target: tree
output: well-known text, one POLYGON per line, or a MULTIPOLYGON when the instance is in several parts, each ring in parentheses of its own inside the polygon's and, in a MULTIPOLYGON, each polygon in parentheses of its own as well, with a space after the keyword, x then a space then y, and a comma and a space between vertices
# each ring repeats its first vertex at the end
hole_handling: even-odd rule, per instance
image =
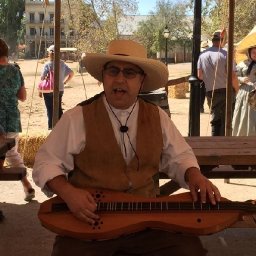
POLYGON ((69 29, 75 31, 76 35, 76 40, 75 45, 80 51, 101 52, 105 50, 107 45, 109 41, 114 39, 119 38, 120 34, 118 30, 118 25, 120 18, 130 13, 134 13, 137 9, 137 2, 134 0, 92 0, 88 1, 78 0, 64 0, 63 5, 62 12, 66 19, 68 19, 69 29))
POLYGON ((0 0, 0 37, 4 38, 8 44, 10 48, 11 51, 15 51, 18 39, 18 32, 21 28, 21 20, 22 20, 25 9, 25 1, 21 0, 0 0))
POLYGON ((168 0, 161 0, 156 2, 156 10, 150 13, 149 19, 140 23, 137 31, 135 35, 146 47, 151 55, 156 55, 156 53, 165 48, 165 40, 163 36, 163 32, 166 25, 170 32, 170 42, 168 45, 169 51, 177 43, 179 44, 185 40, 188 40, 191 35, 192 31, 191 23, 192 23, 187 14, 187 12, 189 5, 189 1, 176 2, 168 0))
POLYGON ((256 0, 247 0, 246 3, 247 8, 245 8, 245 2, 241 0, 237 0, 236 2, 235 15, 235 21, 234 25, 235 29, 235 34, 234 36, 236 40, 236 42, 240 41, 243 37, 247 35, 249 31, 253 28, 254 25, 256 25, 255 21, 256 5, 256 0))
MULTIPOLYGON (((204 0, 204 9, 202 23, 202 32, 206 34, 210 37, 213 32, 218 29, 227 28, 228 26, 228 8, 229 8, 227 0, 217 0, 209 2, 209 0, 204 0)), ((235 11, 234 15, 235 19, 234 24, 234 41, 239 42, 243 37, 247 35, 250 30, 252 29, 255 24, 256 0, 247 0, 246 3, 247 8, 244 7, 245 1, 243 0, 235 0, 235 11)))

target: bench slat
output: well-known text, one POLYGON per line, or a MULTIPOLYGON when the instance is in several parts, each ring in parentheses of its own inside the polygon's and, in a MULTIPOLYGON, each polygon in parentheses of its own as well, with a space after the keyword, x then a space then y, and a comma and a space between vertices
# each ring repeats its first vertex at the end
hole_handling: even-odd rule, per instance
POLYGON ((3 181, 9 181, 20 180, 24 177, 26 176, 26 168, 14 167, 7 168, 3 167, 4 168, 0 169, 0 180, 3 181))

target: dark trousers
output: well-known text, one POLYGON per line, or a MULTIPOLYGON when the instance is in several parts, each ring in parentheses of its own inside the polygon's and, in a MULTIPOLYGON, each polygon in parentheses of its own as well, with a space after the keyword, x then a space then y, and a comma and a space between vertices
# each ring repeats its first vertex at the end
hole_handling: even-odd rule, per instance
POLYGON ((211 118, 212 136, 225 136, 225 121, 226 101, 226 89, 224 88, 222 89, 215 89, 213 94, 212 91, 210 91, 206 92, 207 102, 209 107, 211 111, 211 118))
MULTIPOLYGON (((48 123, 48 129, 52 129, 53 110, 53 101, 54 97, 53 96, 53 92, 51 93, 43 93, 44 100, 47 111, 48 123)), ((61 92, 59 92, 59 119, 62 116, 63 112, 61 105, 62 105, 62 101, 63 91, 61 92)))
POLYGON ((201 82, 200 85, 200 110, 203 111, 204 109, 204 105, 206 94, 206 90, 204 82, 201 82))
POLYGON ((52 256, 128 256, 175 256, 189 256, 193 255, 200 256, 206 255, 207 251, 203 247, 200 240, 197 236, 185 235, 178 233, 173 233, 157 230, 145 230, 137 233, 121 237, 117 239, 98 241, 86 241, 65 237, 57 236, 53 248, 52 256))

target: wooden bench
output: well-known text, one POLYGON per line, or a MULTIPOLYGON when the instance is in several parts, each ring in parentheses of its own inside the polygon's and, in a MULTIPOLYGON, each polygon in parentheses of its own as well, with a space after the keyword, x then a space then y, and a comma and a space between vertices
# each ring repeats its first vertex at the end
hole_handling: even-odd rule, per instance
POLYGON ((24 177, 26 176, 26 168, 14 167, 7 168, 3 167, 4 168, 0 169, 0 180, 3 181, 11 181, 20 180, 24 177))
MULTIPOLYGON (((26 168, 15 167, 7 168, 0 166, 0 180, 5 181, 21 180, 22 178, 26 176, 26 168)), ((10 149, 15 145, 15 140, 13 139, 0 139, 0 157, 2 160, 3 162, 6 152, 10 149)))
MULTIPOLYGON (((201 137, 195 136, 196 137, 184 137, 193 150, 196 156, 200 166, 211 166, 222 165, 252 166, 256 166, 256 137, 252 136, 241 137, 223 136, 216 136, 212 137, 208 136, 201 137)), ((256 178, 256 172, 255 175, 256 178)))
MULTIPOLYGON (((14 145, 15 147, 15 139, 10 139, 0 138, 0 180, 2 181, 6 181, 21 180, 22 178, 26 176, 26 168, 22 168, 16 167, 6 168, 2 166, 4 161, 6 152, 12 148, 14 145)), ((4 218, 3 212, 0 209, 0 220, 1 222, 4 218)))
MULTIPOLYGON (((256 137, 240 137, 214 136, 215 137, 206 136, 202 137, 196 136, 184 137, 193 150, 196 156, 202 172, 208 178, 221 179, 240 178, 238 179, 249 178, 256 178, 256 137)), ((174 192, 179 188, 178 184, 173 181, 169 181, 169 182, 160 187, 160 194, 170 194, 174 192)), ((160 179, 164 179, 168 178, 164 174, 160 174, 160 179)))
MULTIPOLYGON (((196 136, 194 137, 184 137, 193 150, 196 156, 202 172, 206 177, 216 179, 224 179, 237 178, 241 179, 246 178, 256 178, 256 137, 235 137, 219 136, 211 137, 207 136, 203 137, 196 136)), ((160 195, 164 195, 171 194, 180 188, 178 184, 171 180, 160 187, 160 195)), ((253 215, 245 216, 243 221, 237 222, 233 227, 256 227, 256 214, 253 215)), ((168 178, 164 174, 160 174, 160 179, 164 179, 168 178)))
POLYGON ((12 148, 15 144, 15 139, 9 139, 1 138, 0 136, 0 157, 4 156, 8 150, 12 148))

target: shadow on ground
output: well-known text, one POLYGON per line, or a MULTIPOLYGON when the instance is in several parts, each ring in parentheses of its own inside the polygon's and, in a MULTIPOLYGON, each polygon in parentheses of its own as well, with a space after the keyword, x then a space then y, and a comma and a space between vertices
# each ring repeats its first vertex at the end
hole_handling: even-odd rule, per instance
POLYGON ((4 220, 0 224, 0 232, 1 236, 0 243, 0 256, 49 256, 51 253, 52 245, 55 235, 42 227, 39 222, 37 218, 37 212, 39 208, 39 204, 36 200, 28 204, 17 205, 19 204, 0 203, 0 209, 4 215, 4 220))

